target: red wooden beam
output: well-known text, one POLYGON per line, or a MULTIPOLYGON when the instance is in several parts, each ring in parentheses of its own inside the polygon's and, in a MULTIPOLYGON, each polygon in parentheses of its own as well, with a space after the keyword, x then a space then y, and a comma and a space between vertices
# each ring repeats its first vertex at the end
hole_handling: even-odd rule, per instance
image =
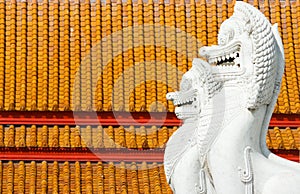
POLYGON ((125 125, 134 125, 141 126, 139 125, 150 126, 156 125, 165 126, 177 126, 181 125, 181 121, 177 119, 175 113, 159 112, 119 112, 89 112, 81 111, 79 112, 67 111, 8 111, 0 111, 0 124, 4 124, 31 125, 33 124, 38 125, 99 125, 110 125, 114 126, 125 125))
MULTIPOLYGON (((164 149, 143 150, 125 149, 124 148, 118 149, 109 149, 105 148, 101 149, 92 149, 90 150, 86 148, 60 148, 56 149, 48 148, 0 148, 0 160, 18 160, 31 161, 35 160, 40 161, 104 161, 121 162, 119 161, 132 162, 141 162, 145 161, 150 162, 163 162, 164 149)), ((270 150, 274 153, 279 156, 287 159, 292 161, 299 162, 300 155, 298 150, 270 150)))
MULTIPOLYGON (((131 125, 138 126, 142 125, 147 126, 180 126, 182 122, 178 119, 174 113, 168 112, 100 112, 87 112, 57 111, 59 112, 51 111, 0 111, 0 124, 4 124, 31 125, 33 124, 38 125, 107 125, 115 126, 124 125, 131 125)), ((300 127, 300 114, 273 114, 272 118, 270 122, 270 127, 300 127)))
POLYGON ((15 148, 5 148, 0 150, 0 160, 18 160, 31 161, 35 160, 40 161, 103 161, 122 162, 120 161, 131 162, 141 162, 145 161, 150 162, 163 162, 163 149, 147 150, 142 150, 118 149, 99 149, 93 150, 77 148, 73 149, 63 148, 56 149, 42 148, 32 149, 25 148, 21 149, 15 148))
POLYGON ((299 162, 300 162, 300 151, 298 150, 292 149, 294 150, 281 150, 277 149, 279 150, 272 150, 270 151, 277 155, 281 157, 285 158, 292 161, 299 162))
POLYGON ((300 114, 273 114, 270 123, 269 127, 276 127, 274 126, 281 127, 300 127, 300 114))

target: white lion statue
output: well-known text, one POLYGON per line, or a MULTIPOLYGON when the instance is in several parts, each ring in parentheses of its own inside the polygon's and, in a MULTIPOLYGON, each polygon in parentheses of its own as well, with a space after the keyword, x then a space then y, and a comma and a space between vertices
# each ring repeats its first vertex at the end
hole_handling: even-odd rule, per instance
POLYGON ((284 56, 283 47, 276 24, 272 26, 261 12, 247 3, 238 1, 235 5, 233 15, 222 23, 218 37, 218 45, 202 47, 199 54, 208 60, 194 59, 192 68, 182 77, 180 91, 167 94, 167 99, 172 100, 176 106, 175 112, 178 118, 183 120, 183 125, 172 135, 167 144, 165 151, 164 161, 166 177, 174 193, 179 194, 195 193, 208 194, 300 194, 300 165, 276 156, 269 151, 266 145, 266 135, 271 116, 279 93, 284 67, 284 56))

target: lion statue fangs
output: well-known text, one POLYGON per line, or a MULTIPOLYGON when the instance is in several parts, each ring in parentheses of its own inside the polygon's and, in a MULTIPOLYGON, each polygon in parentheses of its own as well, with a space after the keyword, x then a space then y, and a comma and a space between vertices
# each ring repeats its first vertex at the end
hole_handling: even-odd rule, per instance
POLYGON ((262 13, 252 6, 243 2, 236 2, 233 15, 222 24, 218 36, 218 45, 200 48, 200 53, 208 62, 198 59, 194 59, 192 68, 182 77, 180 91, 167 94, 167 99, 173 101, 176 106, 175 112, 178 117, 183 120, 183 125, 172 135, 167 144, 165 151, 164 161, 166 177, 174 193, 238 194, 242 193, 251 194, 279 194, 284 193, 295 194, 300 192, 300 167, 298 163, 290 162, 271 153, 267 148, 265 138, 272 113, 279 93, 284 66, 284 55, 283 48, 276 24, 272 26, 262 13))

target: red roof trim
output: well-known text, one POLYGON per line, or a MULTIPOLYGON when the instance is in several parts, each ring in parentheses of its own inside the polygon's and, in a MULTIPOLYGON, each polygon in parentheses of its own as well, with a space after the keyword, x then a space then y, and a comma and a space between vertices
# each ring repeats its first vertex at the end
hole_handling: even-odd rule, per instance
POLYGON ((158 112, 150 112, 152 113, 144 112, 87 112, 83 111, 81 112, 65 111, 61 112, 49 111, 2 111, 0 114, 0 124, 18 124, 22 125, 26 124, 45 125, 95 125, 110 125, 114 126, 119 125, 138 125, 151 126, 155 125, 172 126, 177 126, 181 124, 181 121, 177 119, 174 113, 158 112))
POLYGON ((271 119, 270 124, 269 126, 273 127, 277 126, 278 127, 300 127, 300 114, 273 114, 271 119))
POLYGON ((270 151, 279 156, 295 162, 300 162, 300 151, 298 150, 292 149, 294 150, 272 150, 270 151))
MULTIPOLYGON (((86 148, 0 148, 0 160, 14 160, 31 161, 35 160, 40 161, 100 161, 122 162, 120 161, 131 162, 141 162, 145 161, 150 162, 163 162, 164 149, 145 150, 123 149, 125 148, 117 149, 109 149, 105 148, 101 149, 92 149, 90 150, 86 148)), ((299 162, 300 152, 297 150, 270 150, 275 154, 292 161, 299 162)))
POLYGON ((103 161, 122 162, 120 161, 131 162, 141 162, 145 161, 150 162, 163 162, 163 155, 164 149, 146 150, 142 150, 118 149, 106 149, 108 148, 90 150, 86 148, 58 148, 53 149, 49 148, 0 148, 0 160, 19 160, 30 161, 34 160, 43 161, 103 161))
MULTIPOLYGON (((177 118, 175 114, 170 112, 130 112, 83 112, 63 111, 59 112, 51 111, 0 111, 0 124, 33 125, 87 125, 110 125, 114 126, 125 125, 133 125, 138 126, 142 125, 147 126, 154 126, 152 125, 161 126, 177 126, 181 125, 181 121, 177 118)), ((300 114, 273 114, 270 124, 271 127, 277 126, 280 127, 300 127, 300 114)))

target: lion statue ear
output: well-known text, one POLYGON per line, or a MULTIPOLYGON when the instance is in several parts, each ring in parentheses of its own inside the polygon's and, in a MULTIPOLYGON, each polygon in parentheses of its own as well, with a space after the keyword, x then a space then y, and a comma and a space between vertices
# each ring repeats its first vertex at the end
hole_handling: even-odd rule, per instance
MULTIPOLYGON (((275 39, 276 41, 276 43, 280 52, 279 54, 281 55, 279 56, 278 57, 282 58, 278 61, 280 62, 281 60, 281 63, 277 65, 281 65, 284 70, 284 60, 285 58, 284 53, 284 49, 281 37, 280 36, 278 29, 278 25, 276 22, 272 27, 272 31, 275 39)), ((280 79, 281 81, 281 78, 280 79)))
POLYGON ((275 40, 275 51, 276 49, 275 58, 276 56, 274 63, 275 61, 277 71, 276 74, 275 83, 274 88, 272 93, 273 95, 271 101, 267 107, 266 113, 265 116, 262 127, 262 130, 260 138, 261 145, 260 146, 262 151, 265 156, 269 156, 270 152, 265 141, 265 136, 266 138, 269 126, 269 125, 274 109, 280 90, 282 79, 282 75, 283 77, 285 63, 284 62, 284 52, 283 45, 278 29, 278 24, 274 24, 272 27, 272 31, 274 35, 275 40))
POLYGON ((253 47, 252 63, 254 67, 254 72, 249 78, 247 85, 247 90, 248 96, 246 106, 249 109, 255 109, 262 105, 268 105, 271 101, 273 94, 274 87, 277 69, 277 66, 275 60, 276 56, 275 55, 276 49, 274 45, 276 41, 272 30, 272 26, 263 14, 258 10, 252 6, 246 3, 242 2, 236 2, 234 9, 236 17, 240 17, 245 23, 245 30, 249 35, 251 39, 253 47))

